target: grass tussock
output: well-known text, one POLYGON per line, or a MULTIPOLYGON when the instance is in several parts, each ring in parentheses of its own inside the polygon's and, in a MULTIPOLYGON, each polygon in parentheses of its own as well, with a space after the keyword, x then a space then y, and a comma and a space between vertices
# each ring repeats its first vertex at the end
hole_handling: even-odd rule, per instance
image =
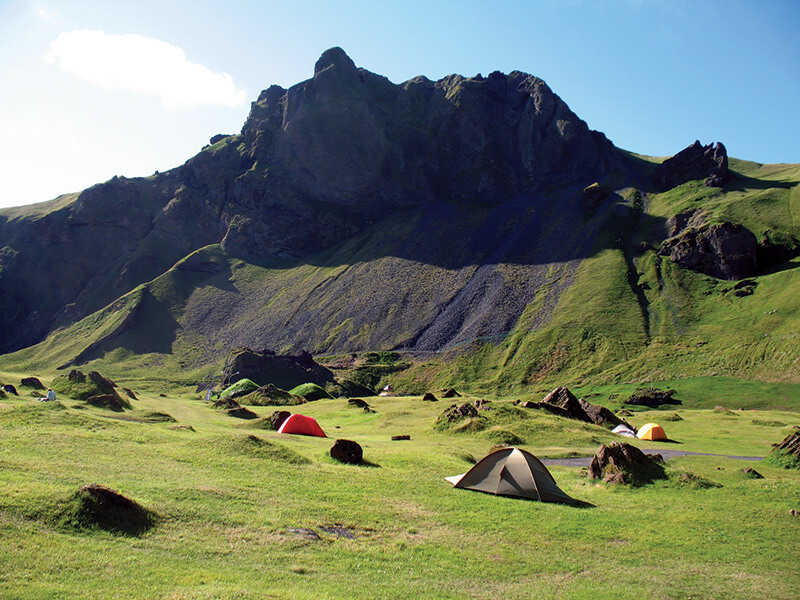
POLYGON ((96 484, 90 484, 82 487, 68 498, 44 513, 44 520, 52 526, 62 530, 81 532, 100 530, 119 535, 138 536, 152 528, 158 521, 156 514, 117 492, 96 484))

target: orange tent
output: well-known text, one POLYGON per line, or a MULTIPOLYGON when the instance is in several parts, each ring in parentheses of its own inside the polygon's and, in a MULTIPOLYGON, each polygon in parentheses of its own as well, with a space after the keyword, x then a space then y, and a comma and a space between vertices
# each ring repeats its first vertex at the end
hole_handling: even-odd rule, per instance
POLYGON ((290 434, 305 435, 323 437, 327 437, 326 435, 314 418, 298 414, 291 414, 281 425, 277 433, 286 434, 290 434))
POLYGON ((648 423, 641 427, 636 436, 641 439, 657 441, 660 440, 668 440, 666 433, 660 425, 653 423, 648 423))

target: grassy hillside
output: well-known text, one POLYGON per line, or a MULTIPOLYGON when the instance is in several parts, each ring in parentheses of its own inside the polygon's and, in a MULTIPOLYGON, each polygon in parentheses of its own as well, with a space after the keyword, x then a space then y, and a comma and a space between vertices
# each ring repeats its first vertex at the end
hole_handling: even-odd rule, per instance
POLYGON ((738 297, 736 284, 680 268, 656 252, 672 215, 690 208, 705 211, 708 222, 733 220, 777 244, 800 239, 800 167, 796 165, 761 165, 731 160, 737 176, 722 190, 691 182, 664 193, 648 193, 639 201, 635 188, 620 188, 597 214, 583 213, 574 202, 574 191, 494 205, 465 207, 441 203, 389 215, 363 234, 302 261, 275 260, 260 262, 231 257, 215 244, 191 254, 162 275, 73 326, 56 332, 38 346, 0 357, 0 369, 54 373, 55 367, 84 364, 115 376, 180 384, 220 372, 222 359, 232 347, 271 348, 279 352, 311 351, 314 355, 343 355, 396 348, 413 367, 391 379, 408 392, 454 385, 484 392, 518 392, 560 384, 582 386, 720 377, 800 384, 800 306, 795 302, 800 288, 800 257, 742 283, 752 294, 738 297))
MULTIPOLYGON (((796 520, 788 511, 798 507, 799 472, 721 456, 684 456, 668 460, 670 479, 640 488, 613 488, 582 477, 580 468, 556 465, 549 469, 564 492, 592 506, 580 507, 524 501, 453 489, 443 477, 465 472, 501 438, 517 437, 516 443, 543 458, 587 454, 616 437, 601 428, 511 406, 508 400, 496 400, 482 427, 436 430, 434 422, 447 403, 422 402, 420 397, 368 398, 374 414, 351 407, 343 400, 322 400, 303 406, 303 413, 314 416, 331 438, 288 436, 258 428, 258 422, 230 418, 187 393, 160 396, 140 392, 132 410, 120 415, 61 398, 58 403, 39 403, 31 399, 0 398, 0 483, 0 534, 5 542, 0 558, 0 596, 22 600, 49 597, 201 598, 262 597, 323 598, 618 598, 796 598, 800 590, 796 520), (61 514, 79 488, 91 482, 116 490, 155 515, 155 526, 135 535, 119 535, 99 529, 75 529, 61 514), (327 455, 335 436, 355 440, 364 448, 365 465, 338 464, 327 455), (765 479, 747 479, 741 469, 754 466, 765 479), (390 441, 391 435, 410 434, 411 441, 390 441), (155 413, 170 415, 175 421, 147 417, 155 413)), ((797 419, 797 412, 679 410, 679 420, 661 421, 664 411, 635 413, 634 425, 660 420, 674 442, 632 442, 640 447, 763 457, 797 419)), ((273 409, 254 407, 261 416, 273 409)))

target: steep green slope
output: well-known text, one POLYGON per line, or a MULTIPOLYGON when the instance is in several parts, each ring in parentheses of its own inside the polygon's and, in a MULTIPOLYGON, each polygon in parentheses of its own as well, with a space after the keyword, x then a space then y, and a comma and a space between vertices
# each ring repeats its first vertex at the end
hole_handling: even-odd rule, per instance
POLYGON ((800 259, 796 258, 737 284, 679 267, 658 251, 676 214, 692 210, 710 222, 731 220, 776 243, 794 243, 800 236, 798 217, 800 169, 797 165, 759 165, 734 161, 739 171, 723 190, 689 182, 669 191, 640 196, 634 188, 623 188, 594 213, 582 209, 574 189, 535 196, 522 196, 498 205, 432 204, 390 214, 363 233, 304 260, 247 260, 231 256, 216 244, 194 252, 160 276, 71 327, 57 331, 40 345, 0 358, 0 366, 8 370, 51 369, 90 362, 105 372, 188 382, 218 371, 223 357, 233 347, 271 348, 282 353, 306 349, 318 355, 394 349, 405 353, 415 367, 391 378, 409 390, 431 385, 456 385, 488 390, 515 390, 554 383, 595 384, 721 376, 788 382, 800 382, 800 308, 795 300, 800 289, 800 259))

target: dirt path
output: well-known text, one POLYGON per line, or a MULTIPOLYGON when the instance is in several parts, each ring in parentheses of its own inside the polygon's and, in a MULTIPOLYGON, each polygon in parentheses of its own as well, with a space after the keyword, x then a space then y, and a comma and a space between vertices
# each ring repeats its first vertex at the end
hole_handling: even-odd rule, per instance
MULTIPOLYGON (((719 454, 701 453, 682 450, 660 449, 642 449, 647 454, 660 454, 666 460, 678 456, 711 456, 722 457, 739 460, 758 461, 763 460, 763 457, 748 456, 739 456, 719 454)), ((556 465, 580 467, 588 467, 592 459, 592 456, 584 457, 557 459, 541 459, 545 465, 556 465)))

